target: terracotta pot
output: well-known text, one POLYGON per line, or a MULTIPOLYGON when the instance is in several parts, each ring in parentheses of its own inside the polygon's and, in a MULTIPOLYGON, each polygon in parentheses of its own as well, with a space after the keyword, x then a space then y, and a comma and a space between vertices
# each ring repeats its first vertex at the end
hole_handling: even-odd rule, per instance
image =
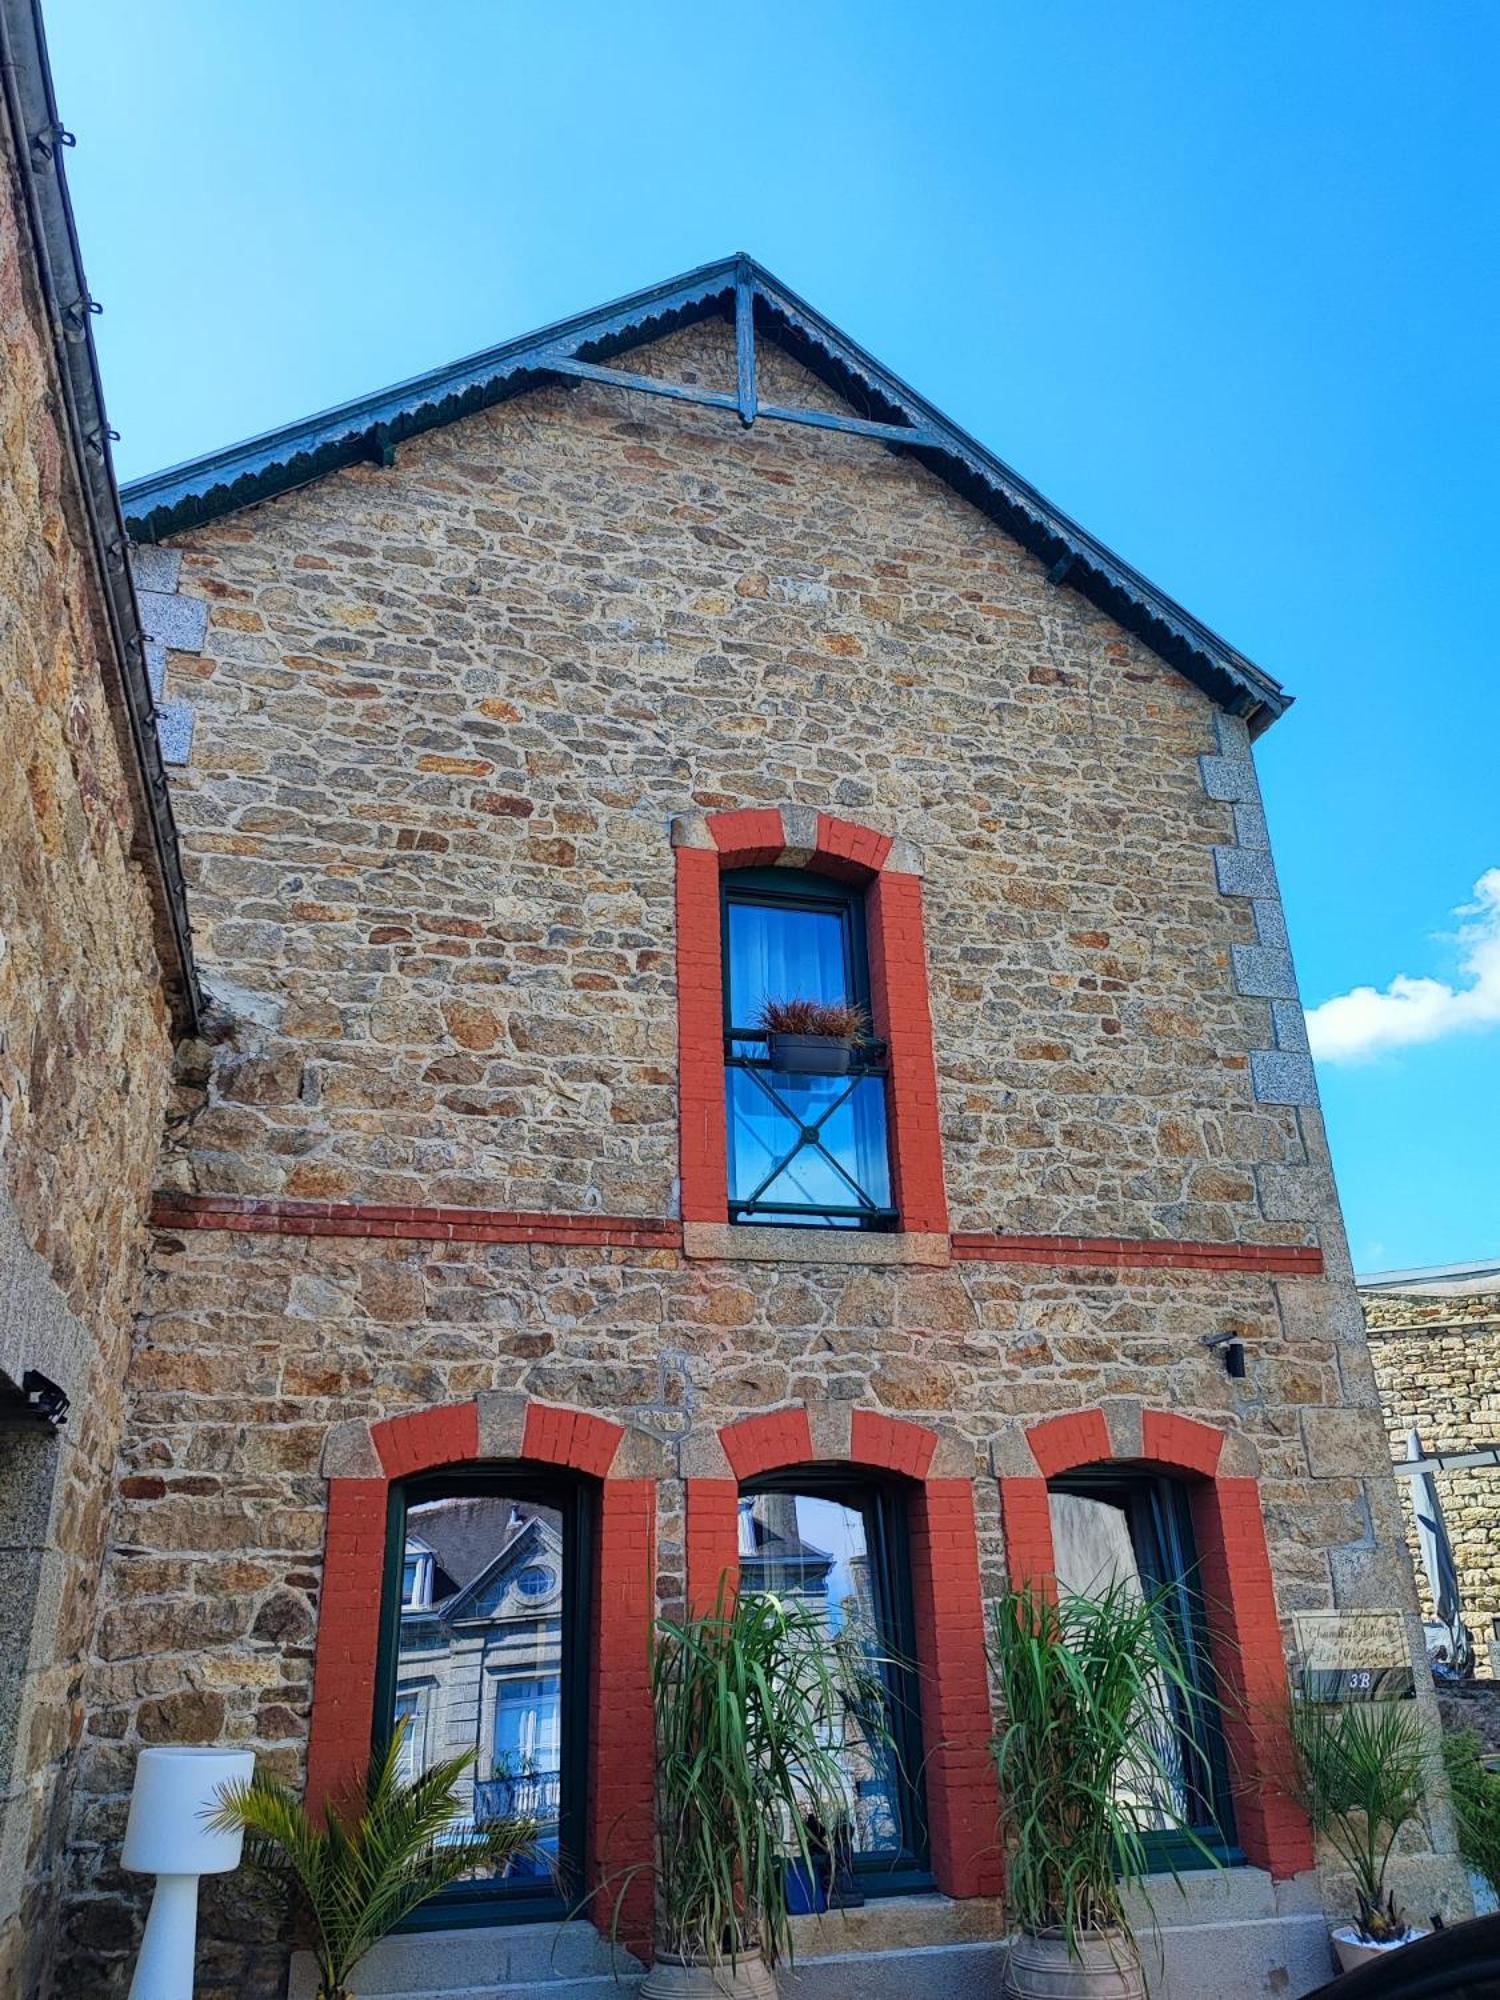
POLYGON ((1003 1991, 1006 2000, 1146 2000, 1147 1992, 1139 1950, 1121 1934, 1113 1932, 1087 1932, 1076 1938, 1076 1955, 1070 1952, 1061 1933, 1021 1933, 1012 1941, 1007 1960, 1003 1991))
POLYGON ((743 1956, 734 1964, 723 1962, 716 1965, 687 1961, 673 1954, 660 1954, 638 1990, 637 2000, 778 2000, 774 1975, 759 1954, 743 1956))
POLYGON ((1360 1966, 1385 1957, 1428 1935, 1428 1931, 1411 1926, 1400 1940, 1382 1943, 1362 1938, 1354 1925, 1347 1925, 1332 1932, 1332 1940, 1341 1971, 1348 1972, 1360 1966))
POLYGON ((840 1076, 849 1073, 853 1053, 850 1044, 839 1036, 772 1032, 768 1036, 768 1055, 772 1068, 785 1073, 840 1076))

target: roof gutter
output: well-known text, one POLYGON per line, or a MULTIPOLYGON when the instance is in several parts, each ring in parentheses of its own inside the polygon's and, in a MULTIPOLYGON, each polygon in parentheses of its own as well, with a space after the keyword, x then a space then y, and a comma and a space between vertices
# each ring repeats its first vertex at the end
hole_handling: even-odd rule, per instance
POLYGON ((20 191, 30 225, 35 272, 52 341, 67 431, 98 589, 112 640, 101 663, 128 784, 137 810, 132 852, 149 876, 156 913, 156 943, 178 1033, 196 1033, 202 1010, 177 835, 158 738, 138 610, 128 562, 128 544, 110 450, 110 434, 89 318, 95 309, 89 296, 61 156, 71 139, 58 118, 38 0, 0 0, 0 76, 20 191))

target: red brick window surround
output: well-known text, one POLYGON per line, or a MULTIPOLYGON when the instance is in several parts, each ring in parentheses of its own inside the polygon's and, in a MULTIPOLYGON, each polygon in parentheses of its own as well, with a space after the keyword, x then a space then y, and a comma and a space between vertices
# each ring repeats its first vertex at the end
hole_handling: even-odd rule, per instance
MULTIPOLYGON (((902 1237, 940 1244, 946 1262, 948 1229, 919 865, 909 845, 863 826, 806 808, 735 810, 675 821, 681 1211, 690 1255, 698 1232, 711 1229, 718 1249, 729 1225, 720 880, 724 871, 790 865, 864 887, 872 1026, 888 1053, 887 1101, 893 1198, 902 1237)), ((738 1233, 747 1238, 767 1233, 758 1225, 738 1233)))
POLYGON ((973 1480, 947 1472, 935 1430, 864 1409, 852 1411, 846 1447, 832 1448, 824 1436, 816 1449, 808 1410, 799 1406, 745 1418, 718 1431, 724 1472, 685 1481, 687 1596, 692 1612, 711 1610, 725 1578, 738 1579, 738 1505, 741 1484, 775 1472, 833 1464, 904 1481, 908 1489, 911 1573, 931 1865, 939 1889, 956 1899, 998 1894, 1003 1887, 996 1786, 990 1751, 991 1725, 973 1480))
POLYGON ((373 1739, 390 1484, 415 1474, 483 1463, 506 1471, 565 1467, 596 1487, 588 1723, 589 1753, 585 1870, 587 1887, 598 1892, 601 1922, 607 1922, 623 1882, 622 1936, 633 1948, 650 1946, 654 1820, 651 1765, 640 1746, 651 1743, 650 1638, 655 1606, 655 1477, 635 1477, 623 1427, 585 1412, 531 1402, 512 1414, 503 1450, 481 1449, 482 1431, 497 1428, 479 1400, 418 1411, 355 1429, 356 1441, 340 1440, 339 1459, 360 1469, 330 1477, 306 1779, 309 1801, 350 1798, 361 1790, 373 1739))
POLYGON ((1009 1445, 1006 1463, 1028 1462, 1036 1469, 1004 1474, 999 1480, 1007 1562, 1013 1580, 1052 1584, 1055 1569, 1048 1482, 1080 1469, 1120 1462, 1170 1473, 1187 1484, 1214 1670, 1223 1704, 1222 1723, 1234 1779, 1234 1806, 1240 1844, 1248 1860, 1281 1880, 1313 1866, 1312 1838, 1305 1816, 1285 1792, 1289 1751, 1285 1727, 1288 1681, 1257 1478, 1224 1469, 1227 1433, 1201 1422, 1149 1408, 1139 1413, 1139 1431, 1121 1451, 1104 1410, 1093 1408, 1032 1423, 1009 1445))

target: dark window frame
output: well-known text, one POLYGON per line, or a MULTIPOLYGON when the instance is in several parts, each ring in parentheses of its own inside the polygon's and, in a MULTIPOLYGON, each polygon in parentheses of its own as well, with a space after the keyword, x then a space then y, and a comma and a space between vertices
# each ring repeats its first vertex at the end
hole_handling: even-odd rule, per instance
POLYGON ((846 1468, 807 1466, 774 1471, 740 1483, 740 1499, 771 1493, 802 1495, 838 1502, 862 1514, 878 1605, 890 1619, 894 1664, 888 1671, 899 1805, 905 1842, 901 1854, 890 1859, 874 1855, 854 1856, 854 1872, 864 1894, 878 1898, 934 1892, 936 1885, 931 1866, 929 1820, 925 1788, 915 1612, 910 1553, 910 1502, 908 1489, 901 1482, 846 1468))
MULTIPOLYGON (((721 871, 719 880, 720 938, 724 1049, 726 1075, 725 1118, 729 1118, 728 1074, 736 1069, 767 1068, 764 1057, 746 1056, 741 1045, 766 1042, 765 1032, 755 1025, 736 1023, 732 1017, 732 985, 728 915, 733 904, 825 911, 836 908, 841 915, 847 997, 870 1012, 871 988, 864 888, 809 871, 774 867, 721 871)), ((803 1227, 838 1227, 885 1233, 899 1228, 899 1214, 894 1205, 863 1210, 859 1206, 819 1208, 737 1201, 730 1195, 728 1210, 731 1223, 787 1221, 803 1227)), ((854 1051, 854 1070, 862 1076, 888 1074, 886 1045, 872 1040, 854 1051)), ((888 1175, 894 1175, 888 1090, 885 1097, 884 1133, 888 1175)))
POLYGON ((488 1464, 428 1472, 390 1483, 387 1505, 386 1546, 374 1695, 373 1751, 382 1752, 390 1738, 399 1667, 402 1581, 407 1516, 412 1507, 439 1498, 502 1497, 555 1508, 562 1520, 563 1594, 559 1669, 561 1709, 559 1848, 560 1885, 530 1881, 458 1885, 425 1903, 396 1927, 402 1932, 564 1920, 577 1900, 587 1856, 591 1752, 590 1709, 594 1558, 597 1535, 597 1490, 562 1467, 550 1472, 488 1464))
POLYGON ((1142 1836, 1147 1855, 1155 1870, 1180 1872, 1244 1864, 1247 1857, 1237 1841, 1232 1778, 1221 1718, 1221 1701, 1193 1528, 1191 1489, 1182 1479, 1149 1468, 1112 1465, 1081 1468, 1048 1480, 1048 1493, 1109 1500, 1125 1513, 1142 1578, 1151 1586, 1165 1586, 1170 1591, 1179 1643, 1196 1696, 1191 1733, 1184 1735, 1190 1767, 1189 1787, 1205 1811, 1191 1823, 1195 1841, 1173 1831, 1152 1832, 1142 1836))

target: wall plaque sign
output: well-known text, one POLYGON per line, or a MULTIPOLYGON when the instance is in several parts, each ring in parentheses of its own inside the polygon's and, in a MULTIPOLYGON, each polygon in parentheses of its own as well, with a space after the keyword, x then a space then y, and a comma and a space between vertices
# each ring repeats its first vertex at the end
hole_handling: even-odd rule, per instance
POLYGON ((1414 1697, 1415 1689, 1404 1614, 1393 1610, 1300 1611, 1292 1614, 1293 1642, 1291 1666, 1295 1686, 1307 1698, 1323 1702, 1396 1700, 1414 1697))

